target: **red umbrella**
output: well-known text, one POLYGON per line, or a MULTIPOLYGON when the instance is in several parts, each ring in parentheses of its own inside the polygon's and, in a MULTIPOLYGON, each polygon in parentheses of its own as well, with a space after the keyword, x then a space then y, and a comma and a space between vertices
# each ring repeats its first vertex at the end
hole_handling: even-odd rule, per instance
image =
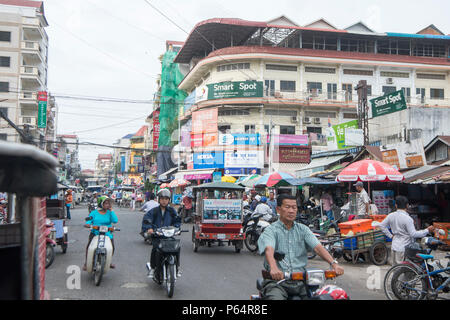
POLYGON ((379 182, 396 181, 398 182, 404 180, 404 176, 398 171, 394 168, 388 164, 383 162, 372 160, 361 160, 363 161, 358 161, 348 166, 336 177, 336 181, 342 181, 346 182, 351 181, 364 181, 368 182, 379 181, 379 182))
POLYGON ((167 188, 169 188, 169 183, 164 183, 160 185, 160 189, 167 188))
POLYGON ((254 186, 261 186, 263 185, 267 187, 272 187, 276 185, 279 186, 288 186, 291 184, 286 181, 287 179, 291 179, 295 178, 291 175, 287 173, 281 172, 271 172, 273 173, 268 173, 259 178, 256 182, 255 180, 254 186))

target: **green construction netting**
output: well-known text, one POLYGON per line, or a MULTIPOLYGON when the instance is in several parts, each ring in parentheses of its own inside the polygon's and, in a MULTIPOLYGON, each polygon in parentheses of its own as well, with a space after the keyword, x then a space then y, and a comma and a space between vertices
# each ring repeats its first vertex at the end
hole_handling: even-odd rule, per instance
POLYGON ((183 91, 178 89, 178 84, 183 80, 184 76, 180 71, 178 64, 172 62, 178 53, 174 51, 167 51, 164 55, 162 61, 161 86, 160 112, 159 116, 160 130, 158 146, 168 146, 173 147, 178 141, 172 141, 171 137, 173 132, 178 129, 178 121, 179 109, 183 106, 184 100, 188 95, 183 91))

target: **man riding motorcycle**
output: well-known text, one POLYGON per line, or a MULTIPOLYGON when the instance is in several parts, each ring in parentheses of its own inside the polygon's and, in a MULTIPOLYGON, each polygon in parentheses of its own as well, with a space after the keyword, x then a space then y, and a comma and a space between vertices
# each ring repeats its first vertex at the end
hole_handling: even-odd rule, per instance
POLYGON ((278 221, 267 227, 258 240, 258 246, 260 255, 265 254, 264 267, 270 273, 272 280, 264 280, 262 293, 265 300, 286 300, 289 296, 296 295, 302 298, 306 297, 306 289, 304 283, 300 281, 286 281, 279 283, 277 281, 284 280, 284 272, 299 272, 304 271, 308 261, 307 252, 312 249, 323 259, 328 262, 337 275, 342 275, 344 272, 343 268, 339 266, 337 262, 320 243, 308 227, 295 221, 297 213, 297 205, 295 196, 287 194, 282 194, 277 197, 277 211, 280 216, 278 221), (277 262, 274 257, 275 250, 285 252, 286 255, 283 263, 277 262))
MULTIPOLYGON (((145 214, 143 218, 141 232, 152 236, 155 230, 162 227, 174 226, 180 229, 181 223, 181 219, 174 208, 169 205, 171 193, 168 189, 161 189, 158 193, 158 198, 159 206, 152 209, 145 214), (147 225, 146 220, 152 223, 147 225)), ((152 240, 153 247, 151 253, 150 261, 151 269, 148 276, 149 278, 153 278, 156 267, 161 258, 156 248, 159 246, 160 240, 154 236, 152 240)), ((177 277, 181 276, 181 269, 179 265, 180 257, 177 255, 177 268, 178 272, 177 277)))

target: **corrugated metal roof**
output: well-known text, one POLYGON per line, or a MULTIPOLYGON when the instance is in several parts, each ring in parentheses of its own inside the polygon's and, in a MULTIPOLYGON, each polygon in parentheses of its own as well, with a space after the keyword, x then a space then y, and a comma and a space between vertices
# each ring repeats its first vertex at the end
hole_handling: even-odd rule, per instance
POLYGON ((449 171, 450 171, 450 167, 448 166, 439 166, 436 168, 432 168, 431 170, 427 170, 423 172, 414 175, 407 179, 406 180, 406 175, 405 178, 404 183, 421 183, 415 181, 422 180, 427 180, 434 177, 435 176, 441 175, 449 171))
POLYGON ((335 156, 319 158, 314 159, 306 166, 296 171, 301 171, 314 168, 328 165, 338 161, 346 157, 348 155, 337 155, 339 156, 335 156))

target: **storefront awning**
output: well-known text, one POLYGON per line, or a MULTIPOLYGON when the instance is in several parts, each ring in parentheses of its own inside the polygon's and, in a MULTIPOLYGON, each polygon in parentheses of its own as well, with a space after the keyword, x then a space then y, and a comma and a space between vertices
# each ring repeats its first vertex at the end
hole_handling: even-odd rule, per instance
POLYGON ((161 180, 167 180, 171 174, 178 170, 178 168, 176 167, 174 168, 173 168, 169 170, 158 176, 158 179, 161 180))
POLYGON ((325 170, 327 166, 336 162, 348 156, 347 154, 343 154, 345 155, 341 155, 325 157, 313 159, 312 160, 308 165, 296 171, 296 174, 295 174, 297 178, 304 178, 309 177, 312 173, 321 171, 325 170))
POLYGON ((209 170, 180 170, 175 176, 176 179, 194 180, 198 180, 211 179, 212 177, 212 173, 214 172, 214 168, 209 170))

